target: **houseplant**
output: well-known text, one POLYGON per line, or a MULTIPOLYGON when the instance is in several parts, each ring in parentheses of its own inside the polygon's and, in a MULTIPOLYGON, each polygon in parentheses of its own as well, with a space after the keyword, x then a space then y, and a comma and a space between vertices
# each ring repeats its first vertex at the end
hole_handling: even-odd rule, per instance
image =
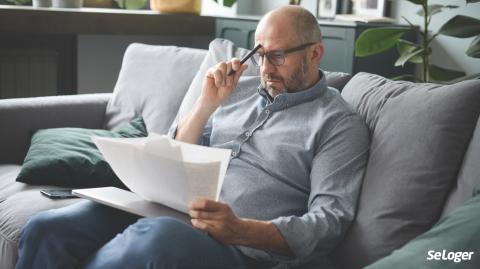
MULTIPOLYGON (((458 6, 450 5, 429 4, 427 0, 406 0, 421 7, 417 14, 423 17, 423 24, 421 29, 413 25, 409 20, 404 17, 402 18, 411 26, 408 28, 382 27, 369 29, 363 32, 358 38, 355 45, 355 55, 359 57, 363 57, 379 53, 396 46, 400 56, 394 66, 402 66, 408 62, 421 65, 421 77, 417 77, 412 75, 405 75, 396 78, 416 81, 427 82, 433 81, 440 82, 454 81, 464 79, 478 77, 480 74, 476 74, 466 77, 465 72, 447 69, 433 64, 430 61, 432 51, 431 44, 439 34, 460 38, 476 37, 472 42, 466 52, 469 57, 480 58, 480 20, 471 17, 460 15, 456 15, 442 26, 437 33, 431 33, 429 27, 432 17, 446 9, 451 9, 458 8, 458 6), (415 43, 404 40, 402 37, 405 33, 412 31, 417 33, 420 38, 420 42, 415 43)), ((480 2, 480 0, 466 0, 466 4, 470 4, 480 2)))

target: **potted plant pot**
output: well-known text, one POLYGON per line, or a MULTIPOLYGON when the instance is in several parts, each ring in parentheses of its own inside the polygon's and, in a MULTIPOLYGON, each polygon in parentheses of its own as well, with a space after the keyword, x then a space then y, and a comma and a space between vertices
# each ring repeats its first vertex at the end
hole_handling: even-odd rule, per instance
POLYGON ((51 7, 52 3, 51 0, 32 0, 32 6, 35 7, 51 7))
POLYGON ((201 0, 150 0, 150 6, 152 10, 159 11, 163 13, 187 13, 200 14, 201 10, 201 0))
POLYGON ((52 0, 52 6, 58 8, 81 8, 83 5, 83 0, 52 0))
POLYGON ((107 8, 112 8, 113 6, 113 0, 84 0, 83 2, 83 6, 86 7, 107 8))

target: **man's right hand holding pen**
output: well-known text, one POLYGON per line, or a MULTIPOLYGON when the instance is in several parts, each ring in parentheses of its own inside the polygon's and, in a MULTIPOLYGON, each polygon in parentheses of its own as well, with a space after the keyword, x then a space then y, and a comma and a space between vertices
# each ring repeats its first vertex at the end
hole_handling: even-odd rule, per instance
POLYGON ((236 86, 239 79, 244 70, 247 68, 247 64, 241 64, 239 58, 233 58, 232 60, 218 63, 215 67, 209 69, 207 72, 203 82, 202 91, 199 99, 204 105, 209 107, 212 113, 222 104, 227 100, 236 86), (235 71, 232 75, 228 75, 232 70, 235 71))
POLYGON ((206 73, 203 83, 201 93, 194 106, 190 112, 180 121, 177 130, 176 139, 187 143, 198 144, 203 131, 203 129, 209 118, 217 108, 227 100, 235 88, 241 75, 247 68, 247 64, 241 64, 241 62, 238 58, 234 58, 229 61, 219 63, 214 67, 210 68, 206 73), (228 75, 231 70, 236 71, 232 75, 228 75))

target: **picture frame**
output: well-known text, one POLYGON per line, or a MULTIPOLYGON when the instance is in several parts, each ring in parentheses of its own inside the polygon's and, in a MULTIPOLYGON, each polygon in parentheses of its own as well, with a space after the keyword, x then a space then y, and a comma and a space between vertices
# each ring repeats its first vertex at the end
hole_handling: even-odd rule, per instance
POLYGON ((383 17, 385 14, 385 0, 352 0, 353 2, 353 11, 352 13, 356 15, 363 15, 379 17, 383 17))
POLYGON ((321 19, 330 18, 334 18, 337 13, 337 11, 339 8, 339 0, 318 0, 317 3, 317 18, 321 19))

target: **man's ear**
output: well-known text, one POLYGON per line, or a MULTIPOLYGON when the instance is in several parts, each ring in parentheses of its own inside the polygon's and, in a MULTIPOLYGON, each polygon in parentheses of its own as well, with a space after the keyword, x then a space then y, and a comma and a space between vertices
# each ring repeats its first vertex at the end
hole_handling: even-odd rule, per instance
POLYGON ((313 64, 314 62, 317 67, 319 65, 324 53, 324 48, 323 43, 319 42, 313 45, 312 46, 312 57, 311 59, 313 64))

